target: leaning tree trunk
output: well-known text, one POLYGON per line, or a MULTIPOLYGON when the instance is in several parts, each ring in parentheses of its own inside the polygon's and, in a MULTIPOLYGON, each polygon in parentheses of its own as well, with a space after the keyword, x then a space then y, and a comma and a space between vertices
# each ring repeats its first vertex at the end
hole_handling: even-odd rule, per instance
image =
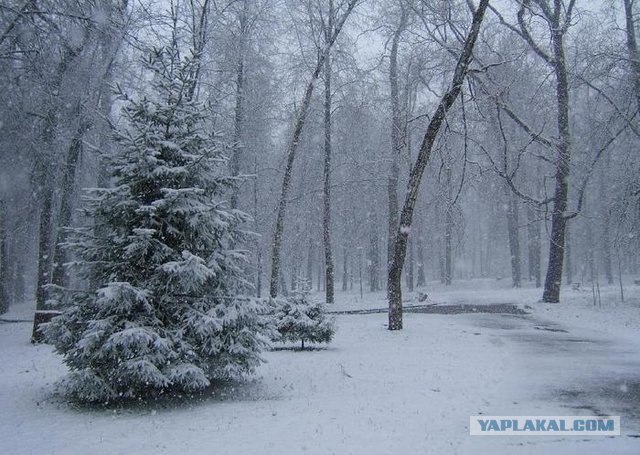
POLYGON ((414 210, 423 173, 430 158, 432 149, 438 134, 447 114, 459 95, 471 61, 473 50, 489 0, 481 0, 477 9, 474 14, 470 30, 465 40, 464 46, 456 66, 450 89, 444 95, 430 121, 424 137, 415 163, 410 173, 406 199, 401 213, 399 227, 395 239, 394 255, 388 276, 389 298, 389 319, 388 326, 389 330, 400 330, 403 324, 401 280, 409 232, 411 227, 414 210))
POLYGON ((330 39, 322 53, 320 53, 310 80, 307 85, 301 106, 296 119, 292 137, 287 150, 287 158, 278 205, 272 245, 272 255, 270 287, 270 296, 274 298, 278 295, 278 282, 280 271, 280 258, 285 217, 294 164, 302 131, 306 121, 315 85, 328 55, 348 17, 356 4, 358 0, 349 0, 345 12, 336 24, 330 39))

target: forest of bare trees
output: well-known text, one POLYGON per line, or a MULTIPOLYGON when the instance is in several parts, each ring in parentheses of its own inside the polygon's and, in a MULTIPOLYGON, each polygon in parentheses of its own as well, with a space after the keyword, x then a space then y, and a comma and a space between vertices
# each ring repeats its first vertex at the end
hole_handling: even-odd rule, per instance
POLYGON ((402 329, 402 290, 427 292, 434 281, 448 285, 475 278, 511 281, 514 287, 539 287, 541 301, 561 304, 563 285, 619 282, 623 293, 622 276, 640 274, 640 56, 637 33, 640 22, 640 4, 632 0, 162 0, 5 0, 0 8, 0 314, 18 303, 46 311, 49 285, 82 289, 88 284, 62 266, 76 258, 63 247, 68 227, 89 223, 83 210, 85 189, 110 185, 102 156, 116 147, 112 133, 122 122, 122 93, 133 99, 153 98, 152 75, 142 63, 161 43, 171 43, 181 58, 194 58, 192 84, 185 95, 208 111, 209 129, 221 139, 235 186, 228 191, 227 206, 252 215, 242 228, 253 233, 236 246, 250 253, 246 272, 256 296, 287 295, 303 277, 331 303, 343 292, 385 292, 390 304, 389 329, 402 329))

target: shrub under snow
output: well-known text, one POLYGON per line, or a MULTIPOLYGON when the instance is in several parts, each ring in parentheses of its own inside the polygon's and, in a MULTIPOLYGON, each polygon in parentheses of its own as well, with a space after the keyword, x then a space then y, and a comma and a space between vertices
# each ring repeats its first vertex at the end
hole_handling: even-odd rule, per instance
POLYGON ((301 282, 287 299, 278 299, 271 302, 274 308, 273 316, 276 333, 272 341, 287 342, 301 342, 301 348, 304 349, 306 343, 329 343, 333 338, 335 331, 335 320, 327 315, 325 304, 310 298, 308 286, 301 282))

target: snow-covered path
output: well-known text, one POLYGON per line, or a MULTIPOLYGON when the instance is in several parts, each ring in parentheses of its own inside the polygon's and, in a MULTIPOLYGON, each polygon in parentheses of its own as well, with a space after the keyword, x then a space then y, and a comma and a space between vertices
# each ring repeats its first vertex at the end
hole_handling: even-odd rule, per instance
POLYGON ((579 454, 601 453, 636 454, 640 452, 640 424, 637 419, 640 352, 637 341, 624 331, 617 334, 580 327, 551 308, 550 315, 536 308, 530 315, 481 314, 406 314, 404 331, 385 331, 386 315, 339 315, 337 339, 327 349, 304 352, 280 349, 266 354, 268 363, 261 367, 254 382, 221 389, 216 397, 182 404, 157 403, 130 410, 76 409, 50 399, 51 384, 66 371, 49 347, 29 345, 29 323, 0 324, 0 362, 4 367, 0 375, 0 454, 157 454, 161 453, 272 454, 378 454, 537 453, 579 454), (590 414, 595 412, 621 414, 623 436, 611 438, 559 437, 473 437, 468 434, 469 415, 557 415, 590 414))

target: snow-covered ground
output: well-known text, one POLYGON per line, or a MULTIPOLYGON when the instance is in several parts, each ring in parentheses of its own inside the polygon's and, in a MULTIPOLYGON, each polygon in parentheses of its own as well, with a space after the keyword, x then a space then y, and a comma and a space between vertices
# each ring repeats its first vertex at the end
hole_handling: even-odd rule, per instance
MULTIPOLYGON (((51 397, 52 384, 67 371, 49 346, 29 344, 30 323, 0 323, 0 409, 0 454, 189 454, 193 453, 238 454, 385 454, 530 453, 587 454, 594 453, 640 454, 640 286, 626 285, 625 303, 619 302, 619 290, 614 286, 601 288, 602 306, 593 305, 591 290, 564 289, 562 305, 539 304, 540 289, 511 290, 505 281, 476 280, 460 283, 450 289, 430 284, 428 303, 517 303, 531 313, 527 315, 493 314, 405 314, 405 330, 394 332, 385 331, 386 314, 338 315, 336 340, 326 349, 302 352, 285 349, 265 353, 267 362, 248 383, 222 387, 214 397, 178 404, 166 402, 116 410, 76 408, 51 397), (603 413, 622 415, 622 437, 509 437, 469 436, 469 415, 564 415, 603 413)), ((334 310, 384 308, 384 294, 365 294, 363 301, 356 292, 339 293, 334 310)), ((29 309, 18 305, 4 318, 28 318, 29 309)), ((407 305, 418 303, 414 295, 407 294, 407 305)))

